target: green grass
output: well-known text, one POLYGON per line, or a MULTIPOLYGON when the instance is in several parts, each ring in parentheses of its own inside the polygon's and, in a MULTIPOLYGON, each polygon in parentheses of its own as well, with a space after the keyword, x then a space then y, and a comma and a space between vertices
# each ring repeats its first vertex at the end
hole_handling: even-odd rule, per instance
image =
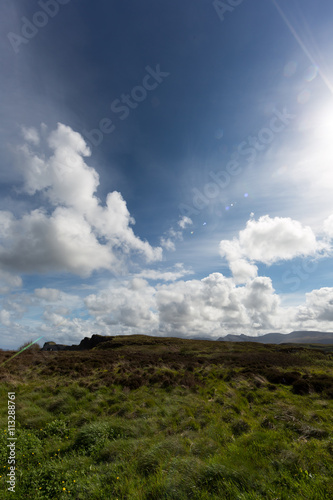
MULTIPOLYGON (((1 483, 1 498, 30 499, 163 500, 260 499, 281 500, 288 499, 321 500, 333 498, 333 371, 331 350, 257 344, 196 341, 135 336, 117 338, 117 347, 105 349, 100 347, 88 352, 40 352, 28 349, 0 369, 1 427, 0 431, 1 483), (16 395, 16 494, 7 491, 6 481, 8 450, 7 445, 7 391, 14 391, 16 395)), ((10 353, 0 351, 0 363, 9 357, 10 353)))

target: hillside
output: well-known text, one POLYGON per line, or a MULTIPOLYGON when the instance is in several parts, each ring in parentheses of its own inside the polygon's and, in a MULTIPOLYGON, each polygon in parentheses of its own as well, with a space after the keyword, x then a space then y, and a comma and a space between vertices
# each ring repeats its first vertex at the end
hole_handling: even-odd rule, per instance
POLYGON ((133 344, 137 345, 141 343, 146 345, 151 344, 175 343, 179 343, 183 340, 191 340, 215 342, 252 342, 272 344, 290 343, 303 344, 333 344, 333 333, 310 331, 300 331, 287 334, 271 333, 256 337, 244 335, 234 335, 230 334, 224 337, 220 337, 216 341, 207 338, 193 339, 180 339, 176 337, 155 337, 147 335, 112 336, 94 335, 90 338, 86 337, 77 345, 71 345, 57 344, 51 341, 44 343, 42 351, 62 351, 66 350, 71 351, 79 351, 90 350, 96 348, 115 348, 120 346, 133 344))
MULTIPOLYGON (((155 500, 288 499, 310 499, 327 500, 333 497, 333 443, 332 437, 333 383, 333 354, 331 346, 274 345, 243 342, 217 342, 135 335, 114 337, 98 344, 93 349, 49 352, 31 348, 10 359, 14 352, 0 351, 1 422, 2 426, 0 454, 5 471, 7 460, 7 394, 14 391, 16 404, 17 499, 49 499, 72 498, 76 500, 155 500)), ((0 498, 15 498, 6 489, 3 474, 0 498)))

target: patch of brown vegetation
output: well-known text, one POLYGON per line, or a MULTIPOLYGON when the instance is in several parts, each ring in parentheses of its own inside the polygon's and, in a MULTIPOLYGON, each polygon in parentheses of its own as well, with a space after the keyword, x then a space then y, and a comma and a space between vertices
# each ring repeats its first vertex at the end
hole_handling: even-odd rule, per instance
MULTIPOLYGON (((197 386, 205 384, 209 377, 218 378, 230 382, 241 377, 252 380, 254 386, 264 386, 275 391, 280 384, 292 386, 294 394, 305 395, 312 391, 323 393, 324 397, 333 397, 333 378, 329 375, 302 375, 308 366, 312 366, 317 357, 319 361, 325 357, 321 351, 295 347, 242 342, 223 342, 203 341, 186 339, 153 337, 142 335, 114 337, 91 350, 77 351, 38 352, 34 349, 24 351, 0 368, 0 381, 22 379, 29 381, 40 377, 76 379, 80 385, 90 388, 114 384, 133 389, 146 385, 155 385, 166 388, 176 386, 184 386, 195 390, 197 386), (301 355, 305 351, 311 351, 311 357, 301 355)), ((16 352, 0 351, 0 364, 13 356, 16 352)))

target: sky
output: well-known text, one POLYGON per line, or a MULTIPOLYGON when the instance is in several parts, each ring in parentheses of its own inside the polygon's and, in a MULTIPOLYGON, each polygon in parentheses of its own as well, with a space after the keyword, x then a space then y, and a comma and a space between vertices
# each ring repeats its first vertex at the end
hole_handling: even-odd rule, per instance
POLYGON ((229 334, 262 335, 269 332, 288 333, 295 330, 333 331, 333 67, 332 0, 125 0, 121 2, 113 0, 2 0, 0 8, 1 45, 0 110, 0 348, 17 349, 26 342, 38 339, 40 344, 50 340, 66 344, 79 343, 84 336, 138 334, 216 339, 229 334))

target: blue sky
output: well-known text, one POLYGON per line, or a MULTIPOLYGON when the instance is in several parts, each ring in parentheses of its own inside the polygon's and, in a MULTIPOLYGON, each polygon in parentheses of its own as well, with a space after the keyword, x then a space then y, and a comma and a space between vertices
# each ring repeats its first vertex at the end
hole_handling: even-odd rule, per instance
POLYGON ((333 6, 329 0, 225 0, 112 1, 64 0, 3 0, 0 8, 1 56, 0 238, 1 348, 14 348, 38 338, 71 344, 95 333, 111 335, 136 333, 217 338, 229 333, 258 335, 273 331, 284 333, 299 329, 333 331, 332 244, 333 234, 332 177, 333 149, 333 63, 331 22, 333 6))

